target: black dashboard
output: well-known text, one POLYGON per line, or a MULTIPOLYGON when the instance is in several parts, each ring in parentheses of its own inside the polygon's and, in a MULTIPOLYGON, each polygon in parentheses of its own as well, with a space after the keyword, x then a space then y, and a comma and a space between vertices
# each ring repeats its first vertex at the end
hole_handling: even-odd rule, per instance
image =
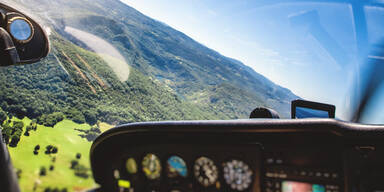
POLYGON ((119 126, 104 133, 93 143, 91 150, 91 164, 95 181, 101 186, 100 191, 164 191, 168 192, 203 191, 226 191, 231 192, 241 191, 264 192, 331 192, 354 191, 384 191, 384 185, 382 181, 384 177, 384 128, 380 126, 361 125, 328 119, 308 119, 306 120, 249 120, 161 122, 136 123, 119 126))

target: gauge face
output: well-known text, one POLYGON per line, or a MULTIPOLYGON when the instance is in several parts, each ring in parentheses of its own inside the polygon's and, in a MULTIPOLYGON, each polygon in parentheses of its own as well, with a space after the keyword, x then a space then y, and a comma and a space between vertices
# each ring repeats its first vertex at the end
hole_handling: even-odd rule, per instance
POLYGON ((129 158, 128 160, 127 158, 126 165, 126 169, 128 173, 133 174, 137 173, 137 164, 134 158, 129 158))
POLYGON ((168 172, 168 177, 173 178, 180 176, 185 177, 187 177, 187 172, 188 174, 187 167, 185 161, 181 158, 177 156, 173 156, 169 158, 167 162, 168 172))
POLYGON ((152 154, 147 154, 144 158, 142 162, 143 171, 147 177, 147 178, 152 180, 157 179, 160 177, 161 173, 161 164, 159 159, 156 155, 152 154))
POLYGON ((223 164, 224 170, 224 178, 227 184, 234 190, 243 191, 249 188, 252 181, 252 175, 253 175, 252 171, 249 166, 245 163, 241 161, 237 160, 233 160, 223 164))
POLYGON ((11 34, 16 40, 21 41, 26 41, 32 37, 33 35, 33 29, 31 24, 26 19, 20 18, 15 18, 17 19, 13 19, 9 25, 9 29, 11 34))
POLYGON ((199 183, 206 187, 213 185, 217 181, 218 177, 218 170, 216 166, 212 160, 206 157, 201 157, 195 161, 194 170, 194 174, 196 178, 199 183))

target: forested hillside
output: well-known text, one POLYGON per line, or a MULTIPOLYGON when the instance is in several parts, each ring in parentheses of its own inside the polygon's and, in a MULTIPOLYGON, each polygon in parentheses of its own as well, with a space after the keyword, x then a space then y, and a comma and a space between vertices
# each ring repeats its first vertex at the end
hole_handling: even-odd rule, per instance
POLYGON ((95 124, 97 120, 113 124, 117 124, 138 121, 161 120, 204 119, 215 119, 221 117, 211 112, 202 110, 190 103, 183 101, 180 97, 166 89, 161 84, 144 75, 136 69, 132 69, 128 81, 120 82, 108 66, 95 54, 74 45, 54 33, 51 37, 51 43, 55 48, 46 60, 36 64, 4 68, 0 69, 0 81, 5 83, 0 84, 1 91, 0 98, 2 109, 21 118, 26 117, 38 119, 43 125, 52 126, 51 119, 56 119, 54 112, 61 112, 57 116, 62 114, 78 123, 86 122, 91 125, 95 124))
MULTIPOLYGON (((44 112, 51 113, 55 111, 69 111, 64 109, 76 109, 86 116, 95 116, 100 120, 112 123, 153 120, 204 119, 223 119, 246 118, 252 109, 259 106, 264 106, 274 108, 284 117, 289 117, 290 109, 290 101, 297 97, 288 90, 277 85, 240 62, 222 55, 200 44, 182 33, 144 15, 117 0, 94 0, 90 1, 60 0, 19 0, 23 5, 27 5, 44 20, 47 25, 56 32, 53 36, 53 51, 71 77, 69 81, 53 73, 65 75, 65 71, 58 67, 58 61, 53 54, 42 63, 55 65, 55 71, 48 72, 58 81, 50 87, 73 86, 61 93, 55 92, 61 97, 50 97, 53 103, 59 103, 54 110, 49 109, 44 112), (118 82, 110 68, 93 54, 93 50, 84 43, 66 31, 68 27, 75 28, 97 36, 109 42, 122 54, 133 73, 126 82, 118 82), (79 66, 80 70, 88 71, 81 58, 85 58, 86 62, 97 70, 96 74, 106 79, 106 85, 98 85, 90 71, 86 72, 82 75, 90 78, 89 82, 77 74, 77 68, 71 67, 69 59, 79 66), (77 94, 71 94, 71 90, 82 89, 87 89, 89 83, 93 84, 90 92, 83 92, 85 99, 77 94), (67 40, 85 49, 80 59, 75 53, 79 48, 74 49, 67 40), (109 93, 109 97, 103 97, 101 93, 86 95, 94 92, 93 88, 109 93), (104 86, 112 88, 107 92, 104 86), (119 94, 111 94, 115 90, 119 94), (121 98, 121 94, 125 94, 125 98, 121 98)), ((51 79, 33 83, 42 84, 56 82, 51 79)), ((37 70, 40 64, 34 64, 37 70)), ((47 92, 47 88, 38 91, 47 92)))

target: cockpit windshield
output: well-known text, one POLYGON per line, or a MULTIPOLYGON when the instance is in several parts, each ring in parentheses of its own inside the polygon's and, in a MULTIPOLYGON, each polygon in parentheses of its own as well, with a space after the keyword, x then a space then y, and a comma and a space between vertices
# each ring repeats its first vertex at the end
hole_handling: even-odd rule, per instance
MULTIPOLYGON (((265 1, 239 0, 120 0, 0 0, 0 2, 21 9, 41 23, 50 39, 51 51, 47 58, 35 64, 0 68, 0 115, 3 135, 9 147, 19 179, 22 191, 80 191, 94 187, 88 160, 91 143, 99 134, 119 124, 144 121, 246 119, 255 107, 268 107, 278 112, 281 118, 290 118, 292 100, 303 99, 336 105, 336 119, 350 120, 354 100, 359 89, 358 80, 365 77, 359 71, 366 62, 366 55, 384 39, 384 4, 380 1, 294 0, 290 1, 270 0, 265 1)), ((21 39, 29 34, 19 34, 21 39)), ((384 57, 371 55, 380 59, 384 57)))

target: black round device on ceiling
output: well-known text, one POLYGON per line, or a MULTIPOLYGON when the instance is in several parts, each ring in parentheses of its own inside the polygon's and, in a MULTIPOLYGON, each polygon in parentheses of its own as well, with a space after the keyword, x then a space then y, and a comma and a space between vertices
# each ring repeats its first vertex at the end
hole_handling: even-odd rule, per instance
POLYGON ((255 109, 251 112, 250 117, 251 118, 267 118, 278 119, 280 118, 278 113, 275 111, 271 109, 262 107, 259 107, 255 109))

